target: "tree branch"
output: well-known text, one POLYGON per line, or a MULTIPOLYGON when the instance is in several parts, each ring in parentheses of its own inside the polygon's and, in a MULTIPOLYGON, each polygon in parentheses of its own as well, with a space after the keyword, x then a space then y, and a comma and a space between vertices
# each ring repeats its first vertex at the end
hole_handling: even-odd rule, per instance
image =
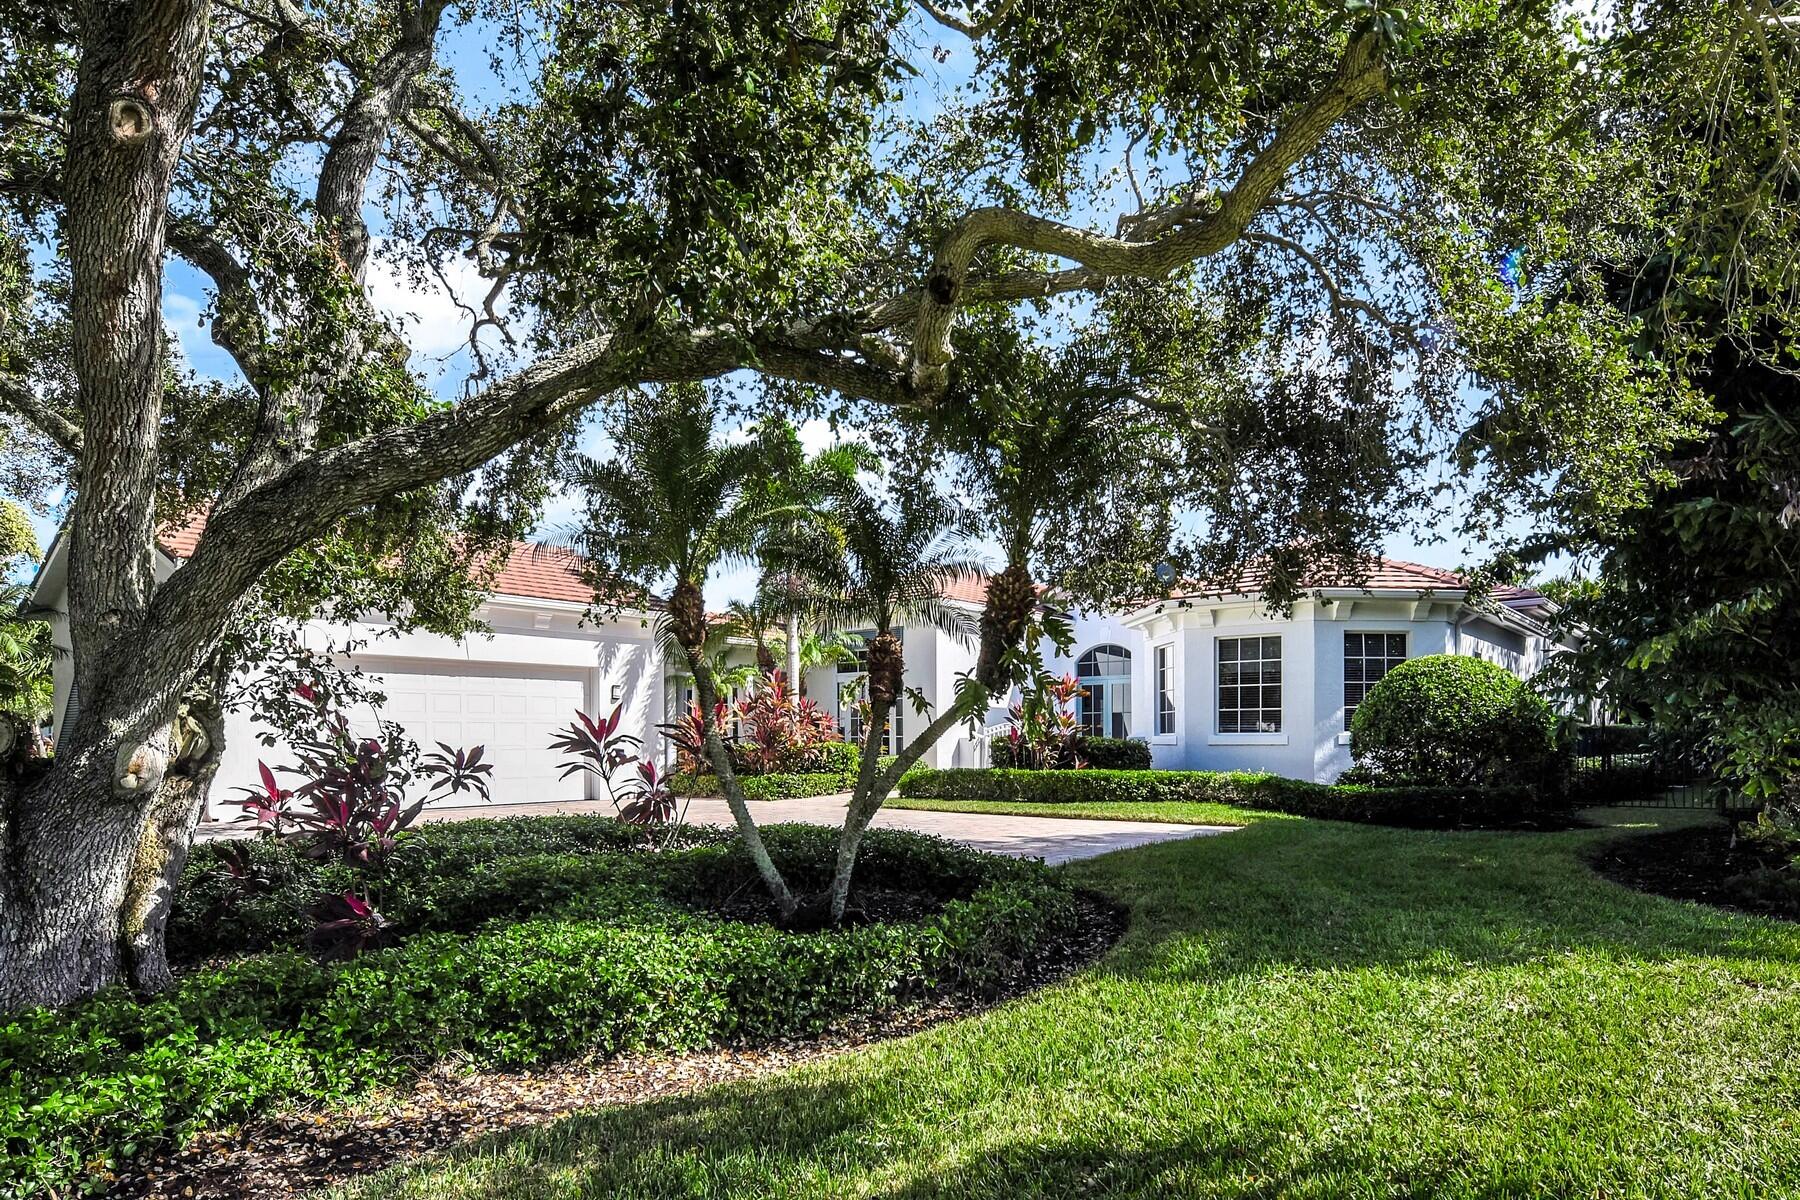
POLYGON ((23 110, 0 109, 0 128, 15 127, 26 127, 65 136, 70 132, 66 119, 59 116, 47 116, 23 110))
POLYGON ((253 279, 213 229, 192 218, 171 214, 167 229, 167 244, 173 251, 211 279, 214 285, 217 313, 210 330, 213 341, 230 354, 252 386, 260 391, 266 383, 267 328, 253 279))
POLYGON ((912 389, 927 404, 944 392, 952 353, 950 335, 974 257, 989 246, 1002 245, 1068 259, 1105 276, 1160 277, 1178 267, 1219 252, 1238 239, 1293 165, 1318 146, 1337 121, 1359 104, 1385 91, 1387 75, 1375 34, 1355 36, 1347 46, 1333 81, 1260 151, 1208 215, 1148 241, 1128 241, 1005 208, 981 208, 966 215, 941 242, 920 298, 913 341, 912 389))
POLYGON ((79 426, 45 404, 34 395, 24 381, 13 375, 0 375, 0 404, 11 410, 70 455, 79 456, 84 434, 79 426))
POLYGON ((1301 259, 1310 269, 1327 293, 1331 305, 1340 315, 1345 312, 1360 313, 1385 329, 1398 339, 1416 347, 1418 343, 1417 331, 1391 317, 1373 302, 1345 294, 1332 273, 1318 257, 1301 243, 1282 235, 1265 231, 1255 231, 1245 235, 1244 240, 1252 243, 1271 245, 1301 259))
POLYGON ((914 0, 922 12, 939 24, 957 31, 975 41, 992 32, 1010 13, 1017 0, 1000 0, 989 14, 979 22, 972 22, 941 7, 932 0, 914 0))

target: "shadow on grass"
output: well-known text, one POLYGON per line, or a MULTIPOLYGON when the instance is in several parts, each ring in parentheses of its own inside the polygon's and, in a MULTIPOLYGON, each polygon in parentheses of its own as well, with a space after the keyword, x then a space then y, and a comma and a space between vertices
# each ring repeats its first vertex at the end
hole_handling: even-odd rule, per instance
MULTIPOLYGON (((1183 1055, 1209 1052, 1181 1040, 1183 1025, 1243 979, 1371 969, 1401 982, 1581 956, 1633 965, 1704 959, 1799 990, 1800 933, 1787 926, 1631 892, 1595 876, 1581 859, 1595 842, 1626 835, 1617 827, 1544 834, 1432 834, 1321 822, 1267 822, 1227 836, 1159 844, 1075 865, 1071 877, 1129 907, 1133 925, 1118 949, 1076 980, 982 1016, 811 1068, 689 1096, 581 1115, 535 1131, 499 1135, 375 1180, 358 1195, 474 1198, 849 1195, 915 1200, 936 1197, 1405 1194, 1514 1195, 1519 1184, 1436 1146, 1386 1154, 1352 1132, 1302 1138, 1311 1104, 1341 1102, 1344 1077, 1331 1076, 1300 1098, 1250 1060, 1224 1077, 1244 1095, 1222 1107, 1178 1072, 1183 1055), (1083 1089, 1098 1076, 1114 1089, 1097 1103, 1083 1089), (1144 1003, 1167 1003, 1172 1011, 1145 1018, 1144 1003)), ((1603 1177, 1613 1161, 1588 1159, 1584 1167, 1603 1177)), ((1507 1134, 1529 1142, 1533 1131, 1522 1125, 1507 1134)))

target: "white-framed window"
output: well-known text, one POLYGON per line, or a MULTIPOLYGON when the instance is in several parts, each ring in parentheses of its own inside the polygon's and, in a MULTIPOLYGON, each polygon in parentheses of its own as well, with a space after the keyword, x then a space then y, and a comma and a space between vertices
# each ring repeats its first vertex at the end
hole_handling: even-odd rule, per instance
POLYGON ((1282 729, 1282 640, 1280 636, 1221 638, 1217 639, 1218 683, 1217 721, 1219 733, 1279 733, 1282 729))
POLYGON ((1078 701, 1078 721, 1088 735, 1098 737, 1125 738, 1130 736, 1131 701, 1130 652, 1121 646, 1107 644, 1092 648, 1079 657, 1077 664, 1077 679, 1084 693, 1078 701))
POLYGON ((1388 672, 1407 659, 1407 635, 1403 633, 1369 632, 1346 632, 1344 648, 1344 729, 1350 730, 1355 709, 1366 696, 1370 688, 1388 672))
POLYGON ((1156 707, 1155 733, 1160 736, 1169 736, 1175 734, 1176 722, 1176 709, 1172 665, 1172 645, 1161 645, 1154 648, 1154 683, 1156 707))
MULTIPOLYGON (((856 635, 857 643, 852 656, 840 659, 837 665, 839 703, 839 726, 846 741, 860 746, 866 734, 861 707, 868 698, 867 676, 869 659, 868 644, 875 635, 873 631, 864 631, 856 635)), ((891 710, 883 743, 883 754, 897 754, 904 746, 904 715, 907 699, 901 695, 891 710)), ((904 631, 896 630, 896 637, 904 642, 904 631)))

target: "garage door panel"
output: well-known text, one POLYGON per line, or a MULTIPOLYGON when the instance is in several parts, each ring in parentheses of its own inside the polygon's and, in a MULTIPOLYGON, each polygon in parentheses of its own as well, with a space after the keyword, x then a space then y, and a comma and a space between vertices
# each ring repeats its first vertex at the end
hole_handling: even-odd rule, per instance
MULTIPOLYGON (((430 750, 440 741, 456 748, 486 747, 486 758, 494 767, 490 788, 495 804, 580 799, 581 784, 579 780, 560 781, 559 755, 548 746, 557 729, 567 724, 576 708, 586 708, 586 686, 581 676, 490 664, 451 664, 424 671, 411 664, 379 664, 366 668, 389 698, 382 715, 400 724, 414 741, 430 750)), ((435 801, 446 806, 469 803, 467 793, 435 801)))

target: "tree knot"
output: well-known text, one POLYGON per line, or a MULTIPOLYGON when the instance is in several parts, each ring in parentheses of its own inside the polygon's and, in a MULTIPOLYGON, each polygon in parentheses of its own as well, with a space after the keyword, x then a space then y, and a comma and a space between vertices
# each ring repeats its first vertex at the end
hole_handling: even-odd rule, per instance
POLYGON ((114 781, 115 794, 122 798, 131 799, 153 794, 160 787, 168 767, 168 755, 161 747, 147 743, 121 746, 117 754, 114 781))
POLYGON ((932 274, 926 282, 926 289, 936 303, 947 306, 953 304, 959 289, 957 281, 948 273, 939 271, 932 274))
POLYGON ((115 144, 122 147, 133 147, 146 142, 154 131, 155 123, 153 107, 143 96, 131 94, 120 94, 111 101, 108 111, 109 132, 115 144))

